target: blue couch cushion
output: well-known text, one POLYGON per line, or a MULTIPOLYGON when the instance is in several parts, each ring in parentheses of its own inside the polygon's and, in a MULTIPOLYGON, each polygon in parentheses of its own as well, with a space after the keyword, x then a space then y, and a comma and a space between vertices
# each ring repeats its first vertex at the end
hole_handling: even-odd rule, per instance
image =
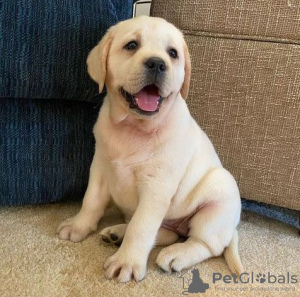
POLYGON ((19 205, 52 202, 67 199, 82 199, 87 186, 90 165, 94 152, 94 140, 92 129, 97 117, 100 105, 95 103, 64 100, 47 100, 11 99, 1 99, 0 122, 0 205, 19 205))
POLYGON ((101 38, 109 27, 117 22, 131 17, 132 7, 132 0, 66 0, 62 1, 52 0, 10 0, 2 2, 0 16, 0 98, 20 98, 55 99, 90 100, 97 91, 95 84, 88 77, 86 70, 86 58, 89 52, 101 38))

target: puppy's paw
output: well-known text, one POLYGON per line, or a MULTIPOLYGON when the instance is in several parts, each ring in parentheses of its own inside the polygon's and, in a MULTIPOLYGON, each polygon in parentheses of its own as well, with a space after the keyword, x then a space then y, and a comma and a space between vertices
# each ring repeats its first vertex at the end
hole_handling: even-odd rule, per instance
POLYGON ((118 282, 128 282, 133 278, 136 282, 140 281, 145 277, 146 273, 146 258, 145 261, 138 260, 138 259, 132 252, 131 254, 123 252, 120 248, 114 255, 108 258, 104 265, 104 268, 106 271, 105 275, 107 279, 111 279, 116 278, 118 282))
POLYGON ((179 272, 186 268, 190 267, 191 265, 190 261, 189 256, 185 251, 182 243, 178 243, 171 245, 161 250, 156 260, 156 264, 163 270, 168 273, 175 272, 179 272))
POLYGON ((120 225, 111 226, 103 229, 100 233, 101 236, 103 241, 107 243, 112 243, 119 246, 121 244, 124 237, 127 226, 127 224, 118 224, 120 225))
POLYGON ((56 232, 56 235, 57 233, 59 239, 72 241, 73 242, 79 242, 85 239, 91 232, 96 230, 97 226, 91 226, 81 218, 78 215, 73 217, 66 220, 60 224, 56 232))

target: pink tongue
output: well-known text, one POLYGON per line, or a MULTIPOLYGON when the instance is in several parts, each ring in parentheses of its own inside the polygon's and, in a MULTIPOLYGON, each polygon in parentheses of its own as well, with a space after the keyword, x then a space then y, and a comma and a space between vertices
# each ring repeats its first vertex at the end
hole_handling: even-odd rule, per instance
POLYGON ((147 86, 141 90, 141 91, 136 94, 135 93, 136 102, 139 108, 143 110, 144 111, 154 111, 157 109, 159 102, 160 97, 158 93, 158 89, 156 86, 152 85, 148 86, 147 86))

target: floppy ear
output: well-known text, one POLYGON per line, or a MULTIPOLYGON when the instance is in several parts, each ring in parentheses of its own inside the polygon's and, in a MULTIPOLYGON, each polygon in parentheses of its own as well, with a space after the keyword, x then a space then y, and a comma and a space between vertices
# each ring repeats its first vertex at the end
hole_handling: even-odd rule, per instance
POLYGON ((184 70, 185 72, 184 81, 181 88, 180 92, 183 99, 187 99, 188 94, 189 90, 191 73, 191 63, 190 56, 186 42, 184 40, 184 49, 185 63, 184 70))
POLYGON ((101 93, 104 87, 107 69, 107 59, 110 47, 113 39, 112 28, 110 28, 98 44, 99 45, 95 46, 89 54, 87 60, 88 72, 91 77, 94 81, 98 83, 99 87, 99 92, 101 93))

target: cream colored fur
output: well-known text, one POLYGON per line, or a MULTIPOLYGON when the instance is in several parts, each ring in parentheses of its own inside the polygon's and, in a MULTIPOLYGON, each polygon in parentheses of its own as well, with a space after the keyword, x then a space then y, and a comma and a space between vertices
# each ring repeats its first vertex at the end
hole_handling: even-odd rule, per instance
POLYGON ((107 95, 94 128, 96 143, 94 158, 91 166, 89 183, 80 212, 76 216, 65 221, 58 228, 59 238, 76 242, 83 240, 93 231, 97 231, 97 226, 111 198, 124 214, 127 224, 109 227, 100 232, 102 236, 108 236, 112 233, 123 239, 122 244, 118 251, 105 262, 106 278, 116 278, 121 282, 129 281, 133 277, 137 282, 145 277, 147 260, 150 252, 155 244, 172 244, 161 250, 156 263, 166 271, 180 271, 213 256, 224 254, 232 272, 241 273, 243 270, 238 253, 237 244, 238 238, 236 228, 240 220, 241 204, 238 187, 232 175, 223 168, 211 142, 191 116, 185 101, 188 92, 190 71, 190 61, 188 51, 181 32, 163 19, 144 16, 122 22, 111 28, 99 44, 91 51, 87 62, 90 75, 99 85, 99 91, 106 85, 107 95), (145 60, 153 56, 158 57, 164 60, 167 67, 166 79, 159 93, 164 99, 159 112, 150 116, 141 115, 129 108, 128 104, 121 94, 120 87, 133 94, 139 92, 145 85, 146 78, 144 68, 145 60), (173 232, 160 227, 163 219, 178 219, 191 214, 197 207, 201 207, 190 221, 189 237, 185 242, 175 243, 179 237, 173 232), (123 46, 131 40, 138 40, 139 48, 133 52, 126 51, 123 46), (178 51, 178 59, 172 59, 166 51, 171 47, 178 51))

